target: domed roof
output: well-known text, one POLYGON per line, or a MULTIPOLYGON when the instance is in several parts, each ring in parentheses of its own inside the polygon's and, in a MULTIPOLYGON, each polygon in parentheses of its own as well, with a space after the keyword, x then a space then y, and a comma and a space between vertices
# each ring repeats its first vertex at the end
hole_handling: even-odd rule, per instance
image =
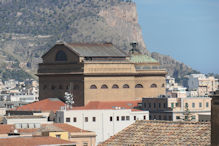
POLYGON ((149 56, 141 54, 132 54, 130 60, 131 62, 136 63, 158 63, 158 61, 149 56))

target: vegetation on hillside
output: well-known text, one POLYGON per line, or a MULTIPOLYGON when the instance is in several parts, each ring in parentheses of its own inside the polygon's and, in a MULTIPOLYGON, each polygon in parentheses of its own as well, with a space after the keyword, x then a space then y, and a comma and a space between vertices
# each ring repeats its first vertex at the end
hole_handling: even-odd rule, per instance
MULTIPOLYGON (((130 0, 0 0, 0 68, 5 72, 0 74, 4 79, 18 75, 20 76, 19 80, 28 76, 29 73, 34 74, 37 70, 37 64, 41 62, 41 56, 50 48, 54 45, 57 40, 62 40, 68 42, 111 42, 117 47, 126 51, 131 50, 130 42, 135 41, 139 42, 139 46, 144 53, 149 54, 144 43, 141 33, 141 30, 137 20, 138 20, 134 2, 130 0), (15 58, 12 62, 8 57, 15 58), (22 71, 29 72, 26 74, 22 71)), ((159 54, 155 55, 151 56, 160 61, 163 67, 167 68, 169 75, 173 75, 176 79, 181 81, 184 75, 194 72, 192 69, 183 64, 171 59, 159 54)))

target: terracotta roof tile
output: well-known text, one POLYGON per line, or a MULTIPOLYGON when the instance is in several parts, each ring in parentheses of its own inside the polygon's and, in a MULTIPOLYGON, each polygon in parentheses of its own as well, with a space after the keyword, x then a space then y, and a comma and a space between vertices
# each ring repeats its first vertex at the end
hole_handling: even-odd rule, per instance
POLYGON ((0 134, 7 134, 13 131, 14 129, 14 125, 4 125, 6 124, 2 125, 1 123, 0 128, 0 134))
MULTIPOLYGON (((33 133, 43 131, 64 131, 72 133, 73 131, 74 133, 81 132, 79 133, 84 132, 89 132, 91 131, 83 130, 81 129, 71 125, 64 123, 54 123, 52 124, 43 124, 42 123, 41 128, 23 128, 17 129, 19 134, 26 133, 33 133)), ((15 125, 9 125, 4 124, 0 125, 0 134, 7 134, 13 132, 15 128, 15 125)))
POLYGON ((56 98, 52 99, 53 98, 49 98, 47 99, 46 99, 36 102, 21 106, 16 109, 17 110, 26 111, 30 110, 29 111, 50 111, 57 112, 55 111, 60 110, 61 107, 66 105, 65 104, 65 103, 60 100, 56 98))
POLYGON ((90 131, 80 129, 80 128, 75 127, 68 124, 62 123, 55 123, 53 124, 56 128, 57 127, 63 130, 63 131, 67 131, 71 133, 72 132, 88 132, 90 131))
POLYGON ((123 145, 210 145, 210 123, 190 122, 184 122, 162 121, 136 121, 135 123, 129 126, 117 134, 113 136, 107 140, 102 144, 101 143, 102 146, 109 145, 118 145, 116 146, 123 145))
POLYGON ((52 137, 18 137, 14 138, 4 138, 0 139, 0 145, 3 146, 15 146, 13 145, 20 146, 28 146, 45 145, 52 145, 53 143, 53 145, 57 144, 55 145, 66 144, 74 144, 73 142, 60 139, 52 137))
POLYGON ((132 108, 137 107, 138 103, 142 102, 139 100, 135 100, 137 101, 108 101, 104 102, 98 101, 93 101, 89 102, 86 106, 80 107, 74 107, 70 110, 86 110, 91 109, 89 110, 94 109, 131 109, 137 111, 139 111, 132 108))

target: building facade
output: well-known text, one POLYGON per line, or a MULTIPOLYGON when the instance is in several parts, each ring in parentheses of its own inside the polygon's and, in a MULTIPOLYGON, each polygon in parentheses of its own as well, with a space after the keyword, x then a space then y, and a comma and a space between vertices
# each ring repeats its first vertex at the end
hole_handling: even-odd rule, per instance
POLYGON ((188 76, 188 86, 190 91, 192 90, 196 90, 198 92, 198 96, 202 96, 209 95, 209 93, 217 90, 218 88, 218 79, 214 78, 213 76, 207 77, 203 74, 192 74, 188 76))
POLYGON ((84 130, 94 131, 97 135, 96 140, 97 144, 104 141, 105 140, 122 130, 133 123, 137 120, 149 120, 149 112, 135 109, 132 108, 137 105, 137 104, 136 100, 135 102, 128 102, 124 103, 120 102, 97 102, 93 104, 88 103, 85 107, 78 108, 74 108, 70 110, 61 110, 56 112, 56 118, 55 122, 60 123, 66 123, 84 130))
POLYGON ((160 68, 160 64, 155 60, 145 55, 132 51, 129 55, 116 48, 111 44, 74 44, 60 43, 51 48, 47 53, 42 56, 43 63, 39 64, 38 74, 39 80, 39 99, 41 100, 47 98, 59 98, 64 100, 64 93, 69 92, 73 94, 74 98, 74 106, 82 106, 91 101, 123 101, 140 99, 143 97, 155 97, 165 94, 165 80, 166 70, 160 68))

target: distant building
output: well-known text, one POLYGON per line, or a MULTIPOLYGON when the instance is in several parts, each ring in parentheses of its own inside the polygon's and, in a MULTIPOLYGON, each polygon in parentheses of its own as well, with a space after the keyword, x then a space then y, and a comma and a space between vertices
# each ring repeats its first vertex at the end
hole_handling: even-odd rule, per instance
POLYGON ((186 112, 189 112, 192 121, 199 121, 199 115, 202 114, 210 114, 211 110, 211 98, 207 97, 197 97, 177 98, 168 98, 164 97, 162 98, 143 98, 142 100, 142 104, 141 109, 144 110, 149 111, 149 119, 152 120, 161 120, 178 121, 189 120, 188 118, 190 117, 186 116, 186 112))
POLYGON ((169 76, 167 76, 166 79, 166 89, 167 95, 168 97, 179 98, 183 98, 187 97, 187 93, 186 88, 179 85, 177 85, 179 84, 175 82, 175 78, 173 78, 169 76))
POLYGON ((126 128, 115 135, 111 137, 99 146, 118 145, 164 145, 168 146, 179 145, 193 145, 204 146, 209 145, 211 144, 210 135, 211 131, 211 127, 210 123, 188 122, 182 122, 162 121, 136 121, 135 123, 126 128))
POLYGON ((123 101, 117 102, 119 101, 111 102, 94 102, 94 101, 89 103, 84 107, 77 107, 73 108, 70 110, 61 110, 56 112, 56 122, 59 123, 67 123, 76 127, 78 127, 85 130, 94 131, 97 135, 96 140, 97 144, 100 142, 102 142, 120 131, 133 123, 137 120, 147 120, 149 119, 149 115, 148 111, 144 111, 133 108, 137 106, 139 101, 123 101))
POLYGON ((81 43, 77 44, 63 43, 58 43, 42 56, 43 63, 39 64, 39 67, 37 75, 39 78, 39 99, 41 100, 47 98, 59 98, 64 101, 64 94, 66 91, 72 93, 74 96, 74 106, 81 106, 85 105, 91 101, 123 101, 140 99, 143 97, 155 97, 165 94, 165 76, 167 73, 165 69, 160 68, 159 62, 146 55, 142 55, 137 49, 131 49, 129 55, 116 48, 111 43, 99 44, 87 44, 81 43))
POLYGON ((185 114, 187 108, 189 113, 193 121, 199 121, 199 115, 202 114, 210 114, 211 110, 211 98, 209 97, 188 97, 186 98, 168 98, 168 105, 171 109, 172 107, 173 117, 173 121, 179 121, 186 120, 187 117, 185 117, 185 114))
POLYGON ((24 126, 22 127, 27 127, 31 125, 33 125, 33 126, 37 124, 44 124, 49 123, 48 121, 48 117, 43 116, 39 116, 25 115, 21 115, 23 116, 17 115, 19 116, 5 116, 3 119, 3 124, 16 124, 20 126, 20 127, 24 126))
MULTIPOLYGON (((25 137, 29 137, 30 139, 36 137, 40 137, 40 139, 47 139, 47 137, 55 137, 51 139, 56 140, 55 138, 68 141, 72 144, 78 146, 85 145, 92 146, 90 145, 95 145, 96 134, 93 132, 88 131, 77 128, 68 124, 59 123, 55 123, 53 124, 42 124, 34 125, 34 124, 22 127, 17 124, 13 125, 0 125, 0 144, 2 143, 1 139, 6 139, 9 141, 14 137, 20 138, 21 141, 25 137)), ((42 142, 41 144, 45 145, 50 143, 42 142)), ((22 146, 26 144, 24 142, 22 146)), ((34 143, 35 146, 38 143, 34 143)), ((29 145, 31 144, 27 144, 25 145, 29 145)), ((60 144, 59 142, 57 145, 60 144)))
POLYGON ((188 86, 190 91, 195 90, 198 92, 198 96, 203 96, 211 94, 209 93, 215 91, 218 89, 218 79, 215 79, 213 76, 207 77, 203 74, 192 74, 188 76, 188 86))
POLYGON ((142 110, 149 111, 149 119, 152 120, 165 120, 172 121, 173 119, 173 115, 172 111, 168 106, 168 98, 143 98, 142 101, 142 110))

